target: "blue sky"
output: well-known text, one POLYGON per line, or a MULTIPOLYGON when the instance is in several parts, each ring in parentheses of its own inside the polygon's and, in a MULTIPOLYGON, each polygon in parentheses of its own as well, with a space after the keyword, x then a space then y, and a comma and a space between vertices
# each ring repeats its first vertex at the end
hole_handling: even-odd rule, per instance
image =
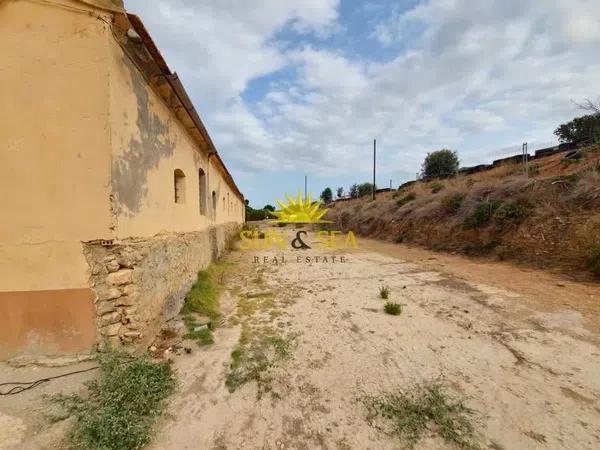
POLYGON ((241 189, 253 206, 260 207, 303 187, 305 174, 309 176, 309 188, 315 197, 327 186, 334 188, 370 180, 372 140, 378 138, 378 185, 388 186, 390 178, 395 186, 416 176, 426 152, 446 147, 458 151, 463 165, 479 164, 517 151, 524 140, 533 148, 554 144, 553 130, 558 124, 580 114, 573 102, 600 96, 600 62, 596 56, 600 43, 600 2, 593 0, 406 0, 402 1, 288 0, 214 0, 208 3, 191 0, 128 0, 125 6, 143 19, 173 70, 178 71, 222 156, 241 189))

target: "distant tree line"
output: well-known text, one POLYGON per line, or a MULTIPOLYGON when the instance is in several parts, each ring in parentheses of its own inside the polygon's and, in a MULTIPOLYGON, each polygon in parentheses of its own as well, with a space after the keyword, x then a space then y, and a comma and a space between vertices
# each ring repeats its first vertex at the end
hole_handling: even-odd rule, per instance
POLYGON ((275 207, 269 204, 265 205, 262 209, 255 209, 250 206, 250 202, 246 198, 245 205, 246 221, 258 221, 272 218, 274 217, 268 213, 275 211, 275 207))

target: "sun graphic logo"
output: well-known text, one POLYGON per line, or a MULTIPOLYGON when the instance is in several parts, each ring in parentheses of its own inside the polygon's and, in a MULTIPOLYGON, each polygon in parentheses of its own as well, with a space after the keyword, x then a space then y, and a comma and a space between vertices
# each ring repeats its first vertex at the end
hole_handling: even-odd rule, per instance
POLYGON ((322 219, 329 209, 320 209, 322 201, 313 202, 310 194, 303 200, 299 190, 296 199, 292 198, 289 194, 285 194, 287 201, 287 205, 277 199, 277 203, 281 209, 270 214, 277 218, 276 222, 281 223, 312 224, 321 223, 333 223, 322 219))

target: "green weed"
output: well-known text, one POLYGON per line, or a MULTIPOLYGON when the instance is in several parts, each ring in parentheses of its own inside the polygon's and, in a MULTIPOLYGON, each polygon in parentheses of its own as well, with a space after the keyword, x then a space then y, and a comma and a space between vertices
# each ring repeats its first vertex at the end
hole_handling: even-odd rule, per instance
POLYGON ((447 443, 462 449, 470 449, 477 448, 474 442, 474 426, 472 422, 473 411, 467 407, 462 399, 453 399, 439 382, 430 382, 413 387, 405 391, 401 390, 385 393, 375 396, 367 396, 362 399, 367 411, 367 420, 370 425, 392 436, 399 438, 411 449, 415 447, 423 437, 432 432, 438 435, 447 443))
POLYGON ((398 304, 399 303, 389 302, 388 300, 384 306, 384 310, 387 314, 392 315, 400 315, 402 312, 402 305, 398 304))
POLYGON ((238 345, 231 354, 232 361, 225 383, 230 392, 233 392, 246 383, 253 381, 257 383, 259 398, 265 393, 271 391, 271 368, 279 361, 290 357, 294 338, 286 338, 274 335, 271 330, 258 331, 243 323, 241 337, 238 345))
POLYGON ((207 269, 199 272, 196 281, 185 298, 184 305, 181 312, 184 316, 191 313, 196 313, 202 316, 209 317, 213 322, 217 322, 221 317, 219 306, 219 297, 223 288, 222 281, 227 264, 223 262, 218 262, 213 264, 207 269))
POLYGON ((99 361, 101 367, 99 379, 88 383, 87 395, 58 396, 55 400, 63 405, 76 419, 74 427, 68 437, 73 448, 92 450, 129 450, 140 449, 150 442, 152 428, 157 419, 162 413, 165 406, 165 401, 175 388, 176 382, 169 364, 155 362, 146 357, 133 359, 121 353, 111 352, 101 356, 99 361))
POLYGON ((197 331, 189 331, 185 336, 186 339, 196 340, 200 346, 206 346, 214 344, 214 337, 212 331, 208 328, 203 328, 197 331))
POLYGON ((390 289, 388 286, 381 286, 379 289, 379 294, 380 298, 385 299, 389 299, 390 289))

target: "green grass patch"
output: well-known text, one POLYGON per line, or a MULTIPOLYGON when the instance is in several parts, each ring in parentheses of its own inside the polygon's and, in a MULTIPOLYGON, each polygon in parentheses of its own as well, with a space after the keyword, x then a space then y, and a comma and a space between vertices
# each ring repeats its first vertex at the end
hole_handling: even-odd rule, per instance
POLYGON ((407 194, 398 200, 397 199, 396 206, 401 207, 412 201, 416 200, 416 194, 413 192, 407 194))
POLYGON ((219 297, 224 289, 224 279, 231 264, 224 261, 219 261, 210 265, 207 269, 199 271, 195 282, 186 296, 184 302, 181 312, 188 331, 186 338, 197 340, 200 345, 208 345, 214 343, 214 339, 210 329, 214 329, 220 321, 222 317, 220 310, 219 297), (210 318, 209 330, 205 330, 193 331, 198 325, 195 318, 196 315, 210 318))
POLYGON ((255 381, 258 388, 257 394, 259 398, 267 392, 272 392, 272 376, 271 371, 277 362, 289 358, 291 354, 294 338, 278 336, 271 328, 257 329, 245 323, 242 326, 242 331, 238 345, 231 354, 230 370, 226 378, 225 383, 229 391, 233 392, 246 383, 255 381))
POLYGON ((381 286, 379 289, 379 294, 380 298, 385 299, 389 299, 390 289, 388 286, 381 286))
POLYGON ((476 228, 484 226, 488 224, 491 220, 495 212, 499 209, 502 204, 501 200, 494 199, 490 199, 479 202, 476 207, 472 214, 465 219, 464 224, 464 228, 476 228))
POLYGON ((212 331, 208 328, 204 328, 197 331, 192 330, 188 332, 185 336, 186 339, 191 339, 197 341, 198 345, 202 346, 206 346, 214 344, 214 337, 212 331))
POLYGON ((269 291, 260 292, 243 295, 239 297, 236 315, 239 318, 249 317, 258 312, 267 311, 273 309, 275 306, 275 294, 269 291))
POLYGON ((401 314, 402 312, 402 305, 397 303, 391 302, 388 301, 384 306, 384 310, 387 314, 396 316, 401 314))
POLYGON ((441 203, 444 208, 448 211, 453 213, 459 210, 465 197, 464 194, 457 193, 455 194, 446 195, 446 196, 442 198, 441 203))
POLYGON ((223 287, 218 282, 218 275, 220 271, 216 268, 217 264, 214 264, 207 269, 199 272, 196 281, 185 298, 184 305, 181 312, 185 315, 190 313, 194 313, 211 318, 214 321, 220 319, 221 315, 219 308, 219 303, 218 299, 223 287))
POLYGON ((176 384, 171 368, 167 363, 153 361, 147 357, 133 358, 115 351, 100 356, 99 362, 101 367, 99 379, 88 383, 86 395, 59 396, 54 399, 64 406, 76 419, 74 427, 69 436, 70 443, 73 448, 91 450, 130 450, 139 449, 150 443, 152 427, 163 411, 167 397, 174 391, 176 384))
POLYGON ((362 399, 367 411, 367 420, 370 425, 389 435, 396 437, 404 443, 409 448, 415 448, 421 439, 431 433, 439 436, 447 443, 461 449, 472 449, 477 448, 474 442, 474 426, 472 422, 474 411, 465 406, 464 400, 453 398, 439 382, 430 382, 415 386, 410 389, 393 391, 374 396, 366 396, 362 399))

